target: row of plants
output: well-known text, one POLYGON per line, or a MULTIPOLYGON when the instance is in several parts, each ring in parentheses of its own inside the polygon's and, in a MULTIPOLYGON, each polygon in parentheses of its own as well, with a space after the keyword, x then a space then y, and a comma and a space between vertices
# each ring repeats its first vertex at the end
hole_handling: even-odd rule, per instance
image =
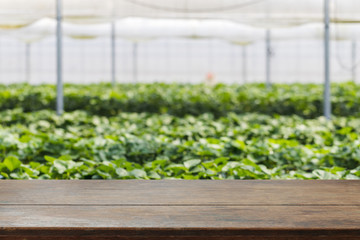
MULTIPOLYGON (((312 84, 296 84, 286 85, 276 84, 270 89, 266 89, 265 85, 261 84, 235 85, 226 85, 220 84, 213 87, 204 85, 176 84, 120 84, 115 87, 107 84, 85 85, 64 85, 65 111, 84 110, 91 114, 106 116, 114 116, 121 112, 152 113, 165 113, 181 117, 187 115, 200 115, 206 113, 210 113, 217 117, 225 116, 231 112, 241 114, 250 112, 263 114, 296 115, 306 118, 315 118, 323 114, 323 86, 312 84)), ((20 108, 27 112, 55 108, 56 94, 55 85, 42 85, 34 86, 23 84, 16 85, 0 85, 0 111, 9 109, 20 108)), ((337 116, 358 116, 360 112, 360 86, 352 83, 332 84, 332 106, 333 114, 337 116)))
POLYGON ((197 116, 189 115, 182 117, 166 114, 134 113, 121 113, 112 117, 92 115, 85 111, 75 111, 59 117, 53 111, 45 110, 27 113, 20 109, 0 111, 0 178, 5 179, 166 179, 170 178, 183 179, 360 179, 360 119, 349 117, 336 117, 330 122, 321 117, 314 119, 305 119, 298 116, 291 116, 227 113, 222 118, 208 113, 197 116))

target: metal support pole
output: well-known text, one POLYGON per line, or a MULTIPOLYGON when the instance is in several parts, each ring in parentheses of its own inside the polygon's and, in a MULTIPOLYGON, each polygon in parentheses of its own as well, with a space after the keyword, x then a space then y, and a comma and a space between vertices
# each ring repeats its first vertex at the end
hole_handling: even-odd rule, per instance
POLYGON ((114 20, 111 24, 111 69, 112 85, 115 86, 116 82, 116 25, 114 20))
POLYGON ((324 54, 325 72, 324 93, 324 115, 329 121, 331 118, 331 99, 330 78, 330 23, 329 4, 329 0, 324 0, 324 26, 325 30, 324 39, 324 54))
POLYGON ((271 87, 271 59, 272 55, 271 42, 271 32, 268 28, 268 30, 266 30, 266 85, 267 89, 270 89, 271 87))
POLYGON ((242 49, 242 61, 243 65, 242 67, 243 79, 243 83, 246 84, 247 82, 247 46, 243 46, 242 49))
POLYGON ((56 101, 57 99, 56 106, 56 111, 58 115, 62 115, 64 110, 63 88, 62 69, 62 0, 56 0, 57 25, 57 29, 56 33, 57 33, 56 37, 57 41, 56 40, 57 56, 57 96, 56 101))
POLYGON ((137 83, 138 81, 138 44, 139 43, 135 42, 133 44, 133 83, 137 83))
POLYGON ((355 84, 356 82, 356 75, 357 65, 356 67, 357 63, 357 44, 356 40, 353 40, 352 43, 352 70, 351 68, 352 72, 352 79, 355 84))
POLYGON ((26 43, 25 48, 26 59, 25 60, 25 81, 26 83, 30 83, 31 73, 31 64, 30 60, 31 56, 31 47, 30 43, 26 43))

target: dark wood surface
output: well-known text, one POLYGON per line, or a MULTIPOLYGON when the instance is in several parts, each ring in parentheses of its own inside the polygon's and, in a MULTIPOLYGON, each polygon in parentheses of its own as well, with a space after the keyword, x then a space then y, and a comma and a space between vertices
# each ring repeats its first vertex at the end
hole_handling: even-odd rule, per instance
POLYGON ((0 181, 0 239, 127 239, 261 239, 360 239, 360 181, 157 181, 128 180, 124 181, 90 181, 0 181))

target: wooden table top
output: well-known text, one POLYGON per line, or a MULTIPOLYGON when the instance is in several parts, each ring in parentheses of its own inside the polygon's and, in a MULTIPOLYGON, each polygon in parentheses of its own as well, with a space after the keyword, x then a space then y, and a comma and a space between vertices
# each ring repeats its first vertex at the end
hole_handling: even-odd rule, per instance
POLYGON ((161 181, 127 180, 105 181, 92 180, 80 181, 47 181, 41 180, 23 181, 5 180, 0 182, 0 239, 170 239, 223 239, 298 239, 325 239, 360 239, 360 181, 299 181, 295 180, 279 181, 204 181, 165 180, 161 181))

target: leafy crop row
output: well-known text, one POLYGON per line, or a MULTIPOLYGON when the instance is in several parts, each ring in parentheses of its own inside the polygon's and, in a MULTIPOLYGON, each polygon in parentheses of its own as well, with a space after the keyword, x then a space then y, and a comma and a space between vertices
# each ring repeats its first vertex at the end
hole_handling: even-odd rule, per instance
POLYGON ((211 114, 204 114, 197 116, 188 115, 182 118, 167 114, 131 113, 121 113, 112 117, 91 115, 85 111, 75 111, 58 118, 54 112, 46 110, 25 113, 20 109, 0 111, 0 178, 23 179, 152 179, 174 178, 187 179, 360 179, 360 119, 353 118, 335 117, 333 121, 329 122, 322 118, 307 120, 297 116, 272 116, 257 114, 244 114, 228 113, 218 118, 211 114))
MULTIPOLYGON (((237 85, 217 85, 213 87, 201 85, 159 84, 121 84, 114 88, 107 84, 93 85, 65 85, 65 111, 84 110, 91 114, 106 116, 116 116, 119 112, 154 113, 165 113, 177 116, 193 115, 197 116, 206 113, 210 113, 217 117, 226 116, 230 111, 239 114, 252 112, 271 115, 275 114, 284 115, 297 115, 306 118, 314 118, 322 115, 323 89, 321 85, 308 84, 304 85, 299 84, 287 85, 274 85, 272 89, 268 91, 263 84, 237 85)), ((26 112, 55 108, 55 87, 48 85, 33 86, 20 84, 18 85, 0 86, 0 111, 8 109, 21 108, 26 112)), ((332 85, 332 100, 333 114, 337 116, 358 116, 360 112, 360 86, 352 83, 344 83, 332 85)))

